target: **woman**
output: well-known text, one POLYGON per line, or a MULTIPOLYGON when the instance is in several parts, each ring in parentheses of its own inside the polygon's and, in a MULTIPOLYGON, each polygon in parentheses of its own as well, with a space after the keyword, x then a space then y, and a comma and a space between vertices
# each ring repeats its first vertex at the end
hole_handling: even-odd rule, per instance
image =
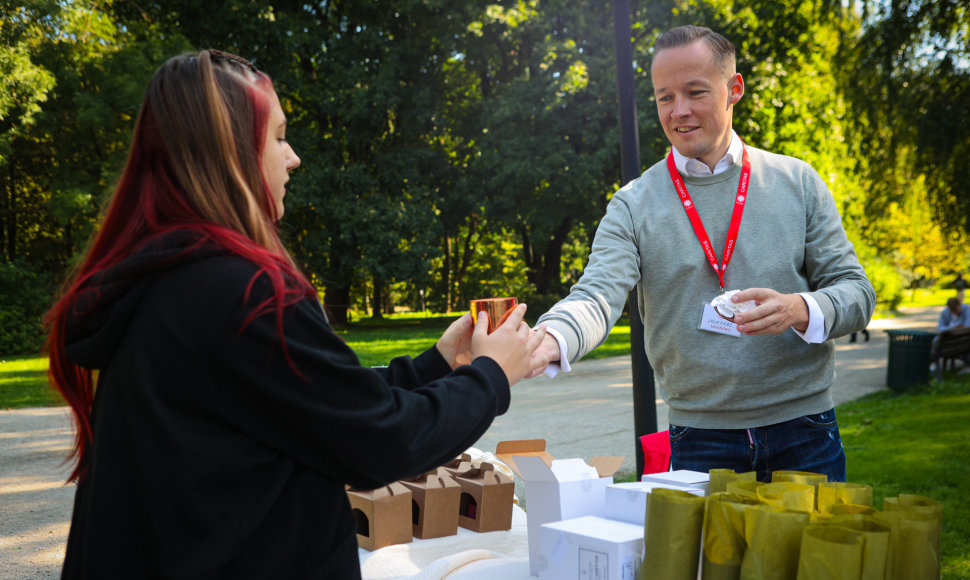
POLYGON ((474 329, 467 314, 449 327, 435 346, 414 359, 402 356, 383 369, 366 369, 328 324, 316 294, 279 241, 275 223, 282 214, 286 181, 301 161, 285 139, 286 119, 269 78, 244 59, 213 50, 170 58, 152 78, 137 120, 127 164, 96 236, 61 297, 48 314, 50 377, 73 409, 77 430, 72 479, 78 483, 63 575, 67 578, 160 577, 203 578, 359 578, 354 524, 344 486, 374 487, 432 469, 472 445, 509 403, 510 386, 531 372, 530 357, 544 334, 528 329, 520 306, 500 329, 488 336, 484 316, 474 329))

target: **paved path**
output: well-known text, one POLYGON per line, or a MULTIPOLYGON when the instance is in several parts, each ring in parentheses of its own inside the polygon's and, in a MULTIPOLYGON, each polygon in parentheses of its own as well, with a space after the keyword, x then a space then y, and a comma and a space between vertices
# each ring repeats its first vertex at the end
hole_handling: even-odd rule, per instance
MULTIPOLYGON (((62 462, 71 447, 71 426, 64 408, 0 411, 0 580, 28 580, 58 578, 68 530, 74 487, 62 484, 68 473, 62 462)), ((551 379, 541 377, 515 385, 510 412, 497 419, 475 447, 492 452, 501 440, 544 438, 551 454, 561 458, 607 455, 626 456, 622 469, 631 472, 635 469, 630 359, 626 356, 577 363, 573 372, 551 379)), ((838 339, 837 376, 834 398, 838 404, 885 388, 888 343, 884 328, 934 330, 939 307, 906 310, 904 317, 875 321, 870 325, 871 341, 848 344, 848 337, 838 339)), ((658 429, 667 429, 666 406, 658 400, 658 429)), ((516 492, 521 499, 525 496, 519 482, 516 492)))

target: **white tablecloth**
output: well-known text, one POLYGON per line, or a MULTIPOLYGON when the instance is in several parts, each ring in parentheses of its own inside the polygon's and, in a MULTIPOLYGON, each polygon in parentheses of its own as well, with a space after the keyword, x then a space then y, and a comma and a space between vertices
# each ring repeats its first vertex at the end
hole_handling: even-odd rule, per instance
POLYGON ((415 538, 408 544, 391 545, 372 552, 359 549, 363 580, 415 579, 424 580, 444 579, 469 580, 533 580, 529 570, 527 525, 525 511, 514 504, 511 529, 507 531, 477 533, 458 527, 458 535, 424 540, 415 538))

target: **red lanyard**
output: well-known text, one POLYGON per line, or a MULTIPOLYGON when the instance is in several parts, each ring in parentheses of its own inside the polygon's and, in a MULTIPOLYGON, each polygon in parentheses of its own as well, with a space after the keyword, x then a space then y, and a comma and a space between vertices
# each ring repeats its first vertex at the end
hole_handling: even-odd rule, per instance
POLYGON ((724 291, 724 273, 734 251, 746 199, 750 173, 750 159, 745 146, 742 156, 742 169, 728 234, 726 240, 722 265, 719 267, 718 262, 711 243, 699 215, 680 174, 677 169, 672 152, 668 153, 667 164, 672 181, 703 250, 713 268, 719 277, 720 289, 724 291))

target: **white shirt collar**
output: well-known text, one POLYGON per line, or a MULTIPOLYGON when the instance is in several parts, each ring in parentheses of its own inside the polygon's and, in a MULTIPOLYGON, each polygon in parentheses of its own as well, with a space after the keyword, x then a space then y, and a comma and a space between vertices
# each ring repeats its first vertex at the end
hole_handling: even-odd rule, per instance
POLYGON ((716 165, 713 171, 705 164, 694 158, 690 158, 686 157, 679 152, 676 147, 672 147, 675 164, 678 171, 683 175, 691 177, 707 177, 719 174, 731 168, 741 160, 743 151, 743 143, 732 129, 730 145, 726 154, 716 165))

